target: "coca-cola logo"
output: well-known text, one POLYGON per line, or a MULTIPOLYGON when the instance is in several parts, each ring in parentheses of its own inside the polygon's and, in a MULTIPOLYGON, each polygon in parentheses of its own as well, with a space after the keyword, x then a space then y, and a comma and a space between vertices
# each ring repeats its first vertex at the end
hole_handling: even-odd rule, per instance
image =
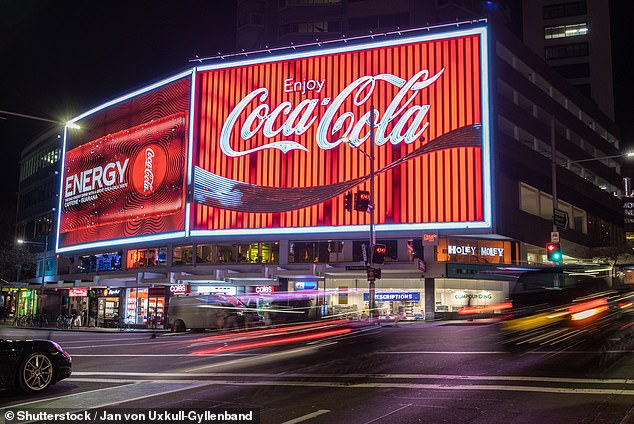
MULTIPOLYGON (((223 126, 220 138, 220 147, 226 156, 235 157, 242 156, 265 149, 277 149, 285 153, 294 150, 310 151, 307 147, 300 144, 292 139, 305 133, 316 125, 316 140, 319 148, 327 150, 337 147, 345 137, 356 147, 369 138, 370 126, 370 111, 358 117, 351 110, 343 110, 343 105, 351 99, 355 107, 366 106, 380 84, 392 85, 399 89, 384 111, 374 109, 375 143, 379 146, 389 142, 394 145, 404 142, 409 144, 420 139, 429 125, 426 118, 430 108, 430 104, 421 104, 421 91, 436 82, 444 72, 443 68, 431 77, 429 70, 421 70, 407 80, 392 74, 381 74, 373 76, 364 76, 352 82, 334 97, 306 98, 295 105, 289 101, 283 101, 277 105, 269 105, 269 90, 265 88, 257 88, 240 100, 230 113, 223 126), (231 138, 237 134, 246 141, 260 134, 274 141, 244 150, 237 150, 232 147, 240 142, 231 138), (319 108, 325 108, 321 120, 317 121, 319 108)), ((309 91, 316 93, 325 92, 326 80, 312 80, 296 83, 287 78, 282 89, 286 92, 299 92, 303 94, 309 91)))
POLYGON ((158 189, 165 178, 167 167, 167 156, 163 148, 158 145, 149 145, 141 149, 136 156, 133 163, 132 174, 133 172, 132 182, 133 186, 138 193, 146 196, 154 193, 158 189))

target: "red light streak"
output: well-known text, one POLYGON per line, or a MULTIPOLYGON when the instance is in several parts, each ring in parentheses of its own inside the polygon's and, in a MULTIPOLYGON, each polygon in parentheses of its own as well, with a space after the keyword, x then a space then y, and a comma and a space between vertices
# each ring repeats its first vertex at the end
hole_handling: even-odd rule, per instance
POLYGON ((314 340, 350 333, 353 329, 345 328, 343 329, 333 330, 299 336, 287 337, 259 342, 245 343, 226 346, 222 346, 215 348, 196 351, 192 354, 201 355, 220 353, 224 353, 270 346, 280 345, 303 341, 314 340))
POLYGON ((599 307, 607 304, 608 303, 607 299, 603 298, 597 299, 570 306, 567 310, 572 314, 584 311, 590 309, 599 307))
POLYGON ((466 307, 462 307, 458 312, 458 314, 468 314, 488 312, 492 312, 494 311, 508 309, 512 307, 512 302, 503 302, 503 303, 492 305, 480 306, 466 307))

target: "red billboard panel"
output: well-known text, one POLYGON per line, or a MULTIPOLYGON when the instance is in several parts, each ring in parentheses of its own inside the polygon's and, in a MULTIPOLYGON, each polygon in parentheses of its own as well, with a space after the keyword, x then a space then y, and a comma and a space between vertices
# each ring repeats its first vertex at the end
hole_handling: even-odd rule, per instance
POLYGON ((175 82, 134 95, 98 110, 90 112, 74 122, 80 128, 67 130, 61 192, 58 246, 61 251, 77 248, 152 237, 156 238, 175 233, 185 234, 186 180, 190 95, 191 78, 181 78, 175 82))
POLYGON ((360 230, 359 225, 369 223, 369 213, 344 210, 344 196, 347 191, 369 191, 374 166, 374 214, 378 231, 436 228, 482 228, 490 226, 490 189, 486 29, 478 28, 464 31, 398 39, 386 42, 244 61, 237 63, 199 68, 196 74, 194 147, 192 162, 193 197, 191 231, 192 235, 215 234, 302 232, 327 232, 335 229, 360 230))

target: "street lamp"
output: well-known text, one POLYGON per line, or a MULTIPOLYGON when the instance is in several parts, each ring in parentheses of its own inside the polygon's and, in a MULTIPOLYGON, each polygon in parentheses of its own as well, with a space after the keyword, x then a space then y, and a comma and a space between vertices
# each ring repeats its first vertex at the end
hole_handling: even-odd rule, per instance
MULTIPOLYGON (((358 144, 353 144, 349 138, 345 137, 341 139, 342 142, 354 148, 356 148, 365 156, 369 159, 370 169, 370 177, 369 182, 370 186, 369 193, 369 205, 368 210, 370 214, 369 239, 370 241, 369 252, 367 250, 365 254, 370 256, 367 262, 368 270, 373 269, 373 250, 376 243, 376 238, 374 229, 375 221, 375 206, 374 201, 375 197, 374 193, 375 163, 374 149, 375 145, 374 122, 374 107, 370 105, 370 114, 369 118, 370 134, 369 140, 370 144, 370 150, 368 154, 364 150, 358 149, 358 144)), ((370 317, 376 316, 375 277, 374 272, 367 272, 369 289, 369 303, 370 317)))
MULTIPOLYGON (((553 215, 555 214, 555 210, 558 209, 557 182, 557 165, 564 165, 557 163, 556 148, 556 141, 555 124, 556 120, 553 115, 551 119, 550 131, 551 147, 551 179, 552 185, 553 207, 553 215)), ((578 160, 567 160, 564 164, 568 165, 593 161, 597 160, 612 159, 622 157, 634 157, 634 152, 627 152, 627 153, 582 159, 578 160)), ((558 229, 553 218, 553 232, 557 232, 558 229)))

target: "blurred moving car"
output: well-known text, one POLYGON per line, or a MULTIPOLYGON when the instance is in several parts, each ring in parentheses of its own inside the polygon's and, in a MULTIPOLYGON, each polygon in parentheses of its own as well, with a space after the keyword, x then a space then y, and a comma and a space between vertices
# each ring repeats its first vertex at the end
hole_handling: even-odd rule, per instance
POLYGON ((38 393, 43 391, 53 384, 71 375, 72 361, 71 356, 63 350, 61 346, 51 340, 10 340, 0 339, 0 388, 16 388, 25 393, 38 393))
POLYGON ((233 296, 220 294, 213 294, 209 295, 185 296, 170 297, 168 308, 169 324, 173 332, 183 332, 188 329, 197 330, 213 329, 220 330, 230 330, 244 328, 257 325, 260 319, 256 311, 245 306, 241 300, 233 296))
POLYGON ((595 268, 569 267, 555 267, 533 271, 529 271, 520 275, 510 296, 508 309, 500 326, 503 344, 510 348, 533 347, 567 348, 581 344, 588 344, 600 341, 614 333, 625 323, 624 317, 629 317, 633 310, 634 292, 627 288, 614 286, 612 279, 608 274, 595 268))

